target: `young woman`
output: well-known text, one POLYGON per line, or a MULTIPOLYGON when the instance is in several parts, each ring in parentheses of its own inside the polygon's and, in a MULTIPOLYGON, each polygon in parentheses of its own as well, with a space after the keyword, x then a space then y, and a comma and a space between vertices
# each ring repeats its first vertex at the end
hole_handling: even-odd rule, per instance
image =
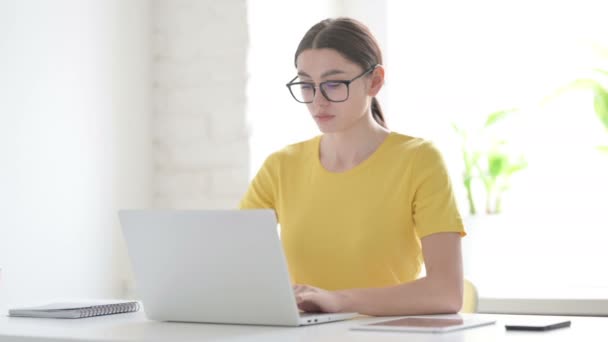
POLYGON ((304 311, 325 312, 357 312, 369 315, 402 315, 458 312, 462 306, 463 282, 460 239, 464 234, 462 221, 456 206, 449 177, 441 156, 437 149, 428 141, 390 131, 384 121, 384 115, 375 97, 382 87, 385 73, 379 46, 367 27, 352 18, 326 19, 313 26, 304 36, 295 53, 296 77, 287 84, 293 98, 306 105, 322 134, 309 140, 291 145, 269 156, 255 177, 240 204, 241 209, 266 208, 274 209, 281 227, 281 236, 299 308, 304 311), (424 277, 418 278, 422 263, 427 271, 424 277))

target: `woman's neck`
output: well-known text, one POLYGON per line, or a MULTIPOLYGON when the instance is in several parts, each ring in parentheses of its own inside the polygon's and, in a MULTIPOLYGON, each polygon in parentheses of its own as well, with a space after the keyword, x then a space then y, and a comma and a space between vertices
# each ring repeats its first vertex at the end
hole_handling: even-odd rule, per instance
POLYGON ((389 130, 379 124, 369 115, 358 123, 344 131, 332 133, 327 133, 322 136, 320 147, 320 159, 323 166, 330 171, 341 172, 348 170, 356 166, 368 158, 382 143, 386 138, 390 132, 389 130))

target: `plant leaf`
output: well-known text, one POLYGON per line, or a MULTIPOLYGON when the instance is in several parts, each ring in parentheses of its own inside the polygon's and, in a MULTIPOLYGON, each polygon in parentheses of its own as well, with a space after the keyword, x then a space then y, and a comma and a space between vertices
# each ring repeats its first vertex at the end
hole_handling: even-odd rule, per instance
POLYGON ((507 171, 506 169, 505 174, 509 175, 513 175, 512 174, 520 171, 525 169, 528 165, 527 162, 523 161, 520 161, 516 164, 512 164, 508 166, 507 171))
POLYGON ((564 95, 567 92, 579 89, 586 89, 595 90, 596 88, 601 86, 596 80, 588 78, 580 78, 576 79, 569 83, 559 87, 550 94, 546 96, 541 102, 546 103, 554 99, 564 95))
POLYGON ((595 110, 598 117, 604 126, 607 131, 608 129, 608 90, 598 85, 595 89, 594 104, 595 110))
POLYGON ((484 125, 486 128, 493 125, 497 122, 503 119, 509 114, 518 110, 515 108, 510 108, 512 109, 507 109, 494 112, 488 115, 488 116, 484 125))
POLYGON ((608 77, 608 70, 606 70, 598 68, 593 68, 594 71, 608 77))
POLYGON ((494 154, 496 155, 489 156, 488 159, 488 172, 490 176, 494 179, 498 177, 499 175, 503 173, 508 164, 508 160, 506 156, 502 154, 494 154))

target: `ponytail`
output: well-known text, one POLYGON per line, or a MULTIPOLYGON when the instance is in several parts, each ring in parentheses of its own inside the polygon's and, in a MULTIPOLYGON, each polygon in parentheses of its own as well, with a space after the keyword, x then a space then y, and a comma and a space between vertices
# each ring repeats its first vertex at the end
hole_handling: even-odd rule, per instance
POLYGON ((385 121, 384 117, 383 112, 379 103, 379 102, 376 97, 372 98, 371 108, 372 116, 376 122, 385 128, 388 128, 385 121))

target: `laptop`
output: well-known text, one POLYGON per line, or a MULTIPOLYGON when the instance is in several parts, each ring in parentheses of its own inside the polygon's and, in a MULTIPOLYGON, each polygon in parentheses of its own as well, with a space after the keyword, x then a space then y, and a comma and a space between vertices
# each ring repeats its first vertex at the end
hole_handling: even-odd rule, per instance
POLYGON ((125 210, 118 212, 136 282, 136 290, 149 320, 165 321, 290 326, 299 326, 355 318, 356 313, 317 314, 301 313, 298 309, 289 276, 286 262, 278 234, 275 211, 266 209, 250 210, 188 210, 184 211, 142 210, 125 210))

